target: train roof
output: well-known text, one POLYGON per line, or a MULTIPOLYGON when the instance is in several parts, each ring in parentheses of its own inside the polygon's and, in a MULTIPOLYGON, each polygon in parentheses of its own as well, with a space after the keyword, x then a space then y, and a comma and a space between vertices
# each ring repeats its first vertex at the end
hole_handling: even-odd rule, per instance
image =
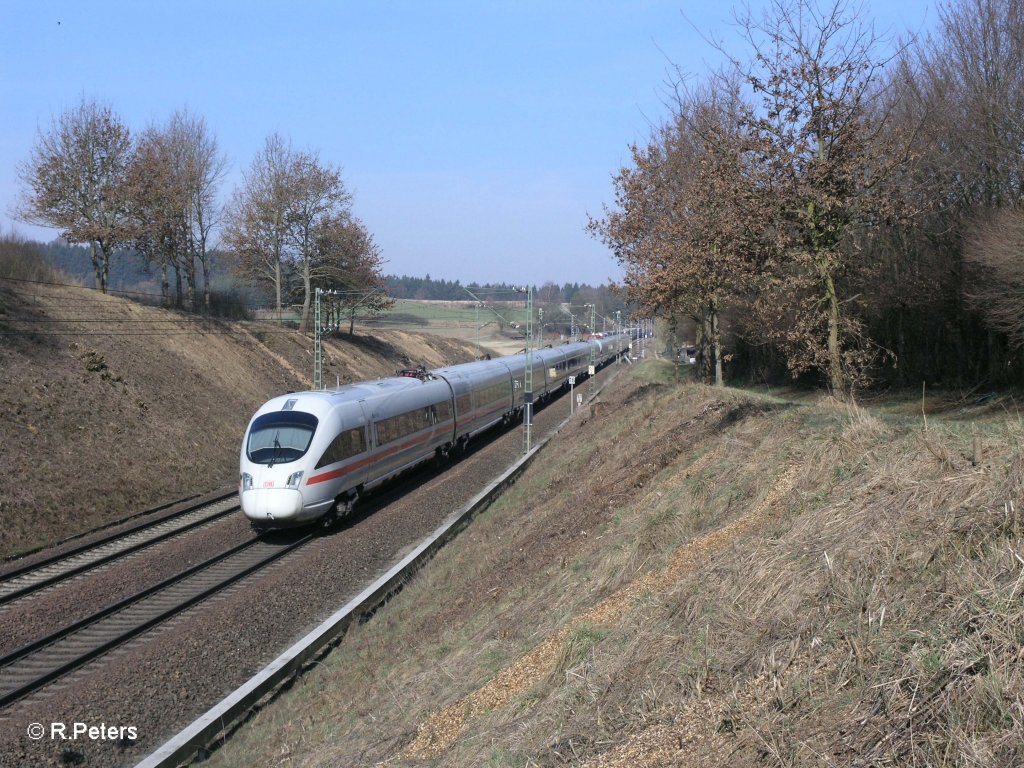
POLYGON ((501 364, 515 357, 515 355, 509 356, 500 356, 489 359, 479 360, 432 369, 431 373, 438 375, 453 374, 460 374, 471 375, 486 371, 491 371, 496 369, 496 364, 501 364))
POLYGON ((370 381, 347 384, 326 390, 311 390, 288 393, 269 400, 258 410, 257 414, 295 408, 320 416, 341 403, 376 399, 398 393, 418 389, 431 382, 408 377, 389 377, 370 381))

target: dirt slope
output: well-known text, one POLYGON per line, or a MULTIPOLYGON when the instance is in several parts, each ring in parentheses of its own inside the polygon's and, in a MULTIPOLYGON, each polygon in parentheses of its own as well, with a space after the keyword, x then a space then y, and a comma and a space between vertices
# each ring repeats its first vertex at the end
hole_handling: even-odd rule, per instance
MULTIPOLYGON (((312 340, 271 324, 208 322, 80 288, 0 283, 0 508, 0 558, 31 549, 161 503, 235 483, 241 434, 253 411, 264 401, 283 392, 312 386, 312 340)), ((403 332, 379 331, 371 338, 325 340, 325 384, 392 375, 397 368, 415 364, 434 366, 471 360, 474 348, 449 340, 403 332)))

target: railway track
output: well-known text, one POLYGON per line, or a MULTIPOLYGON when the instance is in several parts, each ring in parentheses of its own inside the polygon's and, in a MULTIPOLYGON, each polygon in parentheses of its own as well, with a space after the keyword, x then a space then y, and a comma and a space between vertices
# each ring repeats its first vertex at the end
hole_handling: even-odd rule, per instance
POLYGON ((0 605, 7 604, 38 590, 48 587, 120 558, 231 514, 239 509, 236 492, 218 498, 195 503, 169 516, 164 516, 156 520, 140 522, 129 528, 73 549, 10 571, 0 576, 0 605))
POLYGON ((250 540, 78 621, 0 658, 0 709, 34 692, 91 660, 117 647, 308 543, 315 536, 310 533, 296 539, 279 541, 260 539, 250 540))

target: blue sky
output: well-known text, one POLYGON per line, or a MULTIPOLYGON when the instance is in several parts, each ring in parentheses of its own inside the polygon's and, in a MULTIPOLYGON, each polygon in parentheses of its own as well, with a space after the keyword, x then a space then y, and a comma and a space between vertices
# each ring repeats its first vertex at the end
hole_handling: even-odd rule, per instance
MULTIPOLYGON (((374 235, 390 273, 475 281, 603 283, 622 274, 612 255, 584 231, 587 219, 613 200, 612 175, 628 158, 628 144, 642 140, 667 114, 665 84, 674 65, 698 76, 719 63, 719 54, 704 39, 711 34, 738 51, 730 6, 702 0, 476 0, 325 2, 74 0, 0 0, 0 229, 48 240, 56 233, 15 222, 10 214, 17 197, 16 165, 27 158, 38 132, 85 96, 109 103, 133 131, 161 121, 183 106, 204 118, 233 165, 223 190, 225 200, 268 134, 277 132, 342 169, 358 214, 374 235)), ((934 26, 935 2, 869 0, 863 7, 881 31, 895 34, 934 26)))

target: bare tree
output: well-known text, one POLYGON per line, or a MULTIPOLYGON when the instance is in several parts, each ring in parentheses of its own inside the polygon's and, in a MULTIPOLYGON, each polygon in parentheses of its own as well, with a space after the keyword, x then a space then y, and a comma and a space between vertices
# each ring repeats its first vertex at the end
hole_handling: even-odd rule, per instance
POLYGON ((290 245, 296 269, 302 282, 302 305, 300 332, 305 332, 308 325, 314 274, 317 267, 317 258, 320 254, 318 244, 330 239, 330 234, 326 235, 319 230, 336 226, 336 222, 346 220, 349 216, 351 197, 343 183, 340 170, 323 164, 315 154, 303 151, 293 157, 289 175, 291 182, 286 216, 288 241, 290 245))
POLYGON ((192 283, 195 289, 194 264, 198 263, 202 276, 203 307, 207 312, 210 308, 209 276, 210 272, 211 232, 220 223, 221 211, 217 201, 220 184, 227 172, 228 164, 215 136, 209 131, 203 118, 191 115, 186 109, 173 114, 166 130, 179 162, 179 171, 183 178, 184 202, 183 226, 192 283))
POLYGON ((899 85, 901 119, 916 128, 915 152, 919 158, 905 180, 905 194, 923 212, 913 227, 903 227, 896 234, 899 243, 907 245, 908 256, 885 265, 890 273, 898 271, 900 284, 894 290, 896 302, 910 301, 911 307, 899 306, 896 344, 901 352, 907 347, 932 378, 954 375, 971 381, 985 375, 992 383, 1012 380, 1007 337, 992 323, 981 305, 970 297, 987 293, 993 271, 979 268, 976 226, 988 230, 999 217, 996 210, 1019 206, 1024 195, 1024 19, 1024 3, 1020 0, 965 0, 940 5, 936 33, 906 51, 893 78, 899 85))
POLYGON ((845 246, 852 227, 882 216, 888 203, 880 194, 880 181, 893 173, 902 156, 880 145, 879 114, 869 108, 874 85, 885 64, 874 55, 878 40, 844 0, 836 0, 820 8, 810 0, 772 0, 762 22, 747 16, 741 21, 753 53, 751 64, 741 65, 742 77, 761 99, 748 118, 764 161, 756 169, 758 187, 777 210, 780 288, 762 308, 773 322, 767 324, 785 350, 792 371, 822 370, 834 394, 841 397, 864 376, 873 354, 849 299, 841 293, 841 281, 858 266, 857 255, 845 246))
POLYGON ((605 219, 591 222, 591 230, 610 246, 626 270, 627 296, 648 310, 692 317, 700 331, 701 364, 718 385, 723 384, 721 314, 723 305, 745 288, 745 282, 765 248, 757 242, 764 225, 763 198, 755 194, 746 173, 753 147, 742 121, 743 107, 735 82, 716 78, 700 89, 677 91, 677 114, 658 130, 646 147, 632 147, 633 167, 622 169, 616 178, 618 210, 607 210, 605 219))
POLYGON ((367 229, 358 219, 346 214, 326 216, 317 227, 312 262, 312 269, 315 284, 334 293, 332 304, 338 313, 346 316, 349 324, 348 334, 353 335, 355 318, 360 312, 373 313, 384 311, 392 307, 395 301, 387 295, 384 278, 381 271, 383 263, 380 252, 367 229))
MULTIPOLYGON (((183 303, 182 268, 187 262, 187 250, 185 224, 187 209, 187 187, 176 148, 168 133, 163 129, 149 128, 139 137, 137 149, 127 177, 126 187, 130 213, 132 244, 150 265, 156 265, 161 271, 162 296, 166 302, 170 297, 170 271, 175 275, 175 304, 180 307, 183 303)), ((192 283, 190 279, 189 286, 191 296, 192 283)))
POLYGON ((127 207, 124 184, 133 153, 132 139, 128 129, 110 107, 92 100, 83 100, 79 106, 64 113, 53 122, 48 132, 40 132, 28 161, 19 166, 18 173, 23 189, 17 215, 26 222, 58 229, 62 238, 72 243, 87 243, 90 247, 97 288, 106 293, 112 254, 127 241, 127 207))
POLYGON ((947 176, 961 200, 990 208, 1016 203, 1024 191, 1024 155, 1020 152, 1024 135, 1024 4, 1019 0, 964 0, 947 6, 940 13, 943 35, 924 46, 918 62, 923 76, 922 84, 936 99, 941 98, 945 108, 939 120, 930 121, 934 129, 930 135, 953 176, 947 176))
POLYGON ((968 241, 965 250, 965 261, 974 268, 975 281, 967 290, 967 300, 984 318, 988 326, 1006 334, 1012 345, 1019 350, 1024 349, 1024 212, 1016 208, 999 210, 980 224, 968 241))
POLYGON ((150 127, 140 136, 134 160, 128 174, 127 193, 131 214, 133 243, 148 261, 159 266, 163 275, 163 288, 165 299, 169 294, 168 270, 174 270, 176 287, 175 304, 180 307, 187 301, 193 311, 198 310, 197 266, 203 270, 203 308, 209 310, 209 243, 211 231, 219 216, 216 200, 217 188, 226 170, 226 162, 201 118, 192 117, 187 111, 178 111, 162 127, 150 127))
POLYGON ((266 139, 264 147, 244 174, 242 186, 236 190, 225 214, 224 242, 234 253, 239 271, 251 280, 269 283, 274 289, 277 315, 281 317, 284 283, 284 265, 289 239, 288 211, 291 200, 291 177, 294 154, 290 144, 276 133, 266 139))
POLYGON ((351 197, 344 185, 339 169, 321 162, 315 153, 295 151, 276 134, 267 139, 265 147, 245 175, 243 185, 235 194, 226 216, 225 241, 234 251, 243 274, 255 280, 270 282, 275 288, 278 312, 280 316, 287 276, 298 277, 300 299, 302 304, 300 330, 304 332, 308 326, 311 297, 318 268, 319 244, 324 236, 320 229, 334 227, 336 222, 350 217, 351 197))
POLYGON ((687 285, 680 283, 676 276, 677 257, 680 247, 676 218, 685 214, 685 204, 697 169, 692 147, 683 142, 670 146, 675 129, 670 124, 657 131, 646 146, 631 145, 632 164, 619 170, 615 178, 615 207, 606 206, 603 219, 590 219, 589 230, 608 246, 625 269, 624 290, 626 300, 638 304, 645 313, 663 312, 669 315, 688 312, 692 306, 687 285))
POLYGON ((771 247, 770 226, 774 213, 768 199, 759 193, 751 178, 751 170, 757 166, 761 147, 744 119, 749 108, 742 99, 736 81, 717 76, 706 88, 690 92, 678 92, 675 141, 684 139, 693 148, 687 151, 694 159, 693 182, 686 202, 683 233, 685 244, 680 250, 677 278, 689 291, 692 314, 698 333, 698 349, 707 374, 720 387, 723 383, 723 346, 722 315, 725 308, 745 298, 763 274, 771 247))

